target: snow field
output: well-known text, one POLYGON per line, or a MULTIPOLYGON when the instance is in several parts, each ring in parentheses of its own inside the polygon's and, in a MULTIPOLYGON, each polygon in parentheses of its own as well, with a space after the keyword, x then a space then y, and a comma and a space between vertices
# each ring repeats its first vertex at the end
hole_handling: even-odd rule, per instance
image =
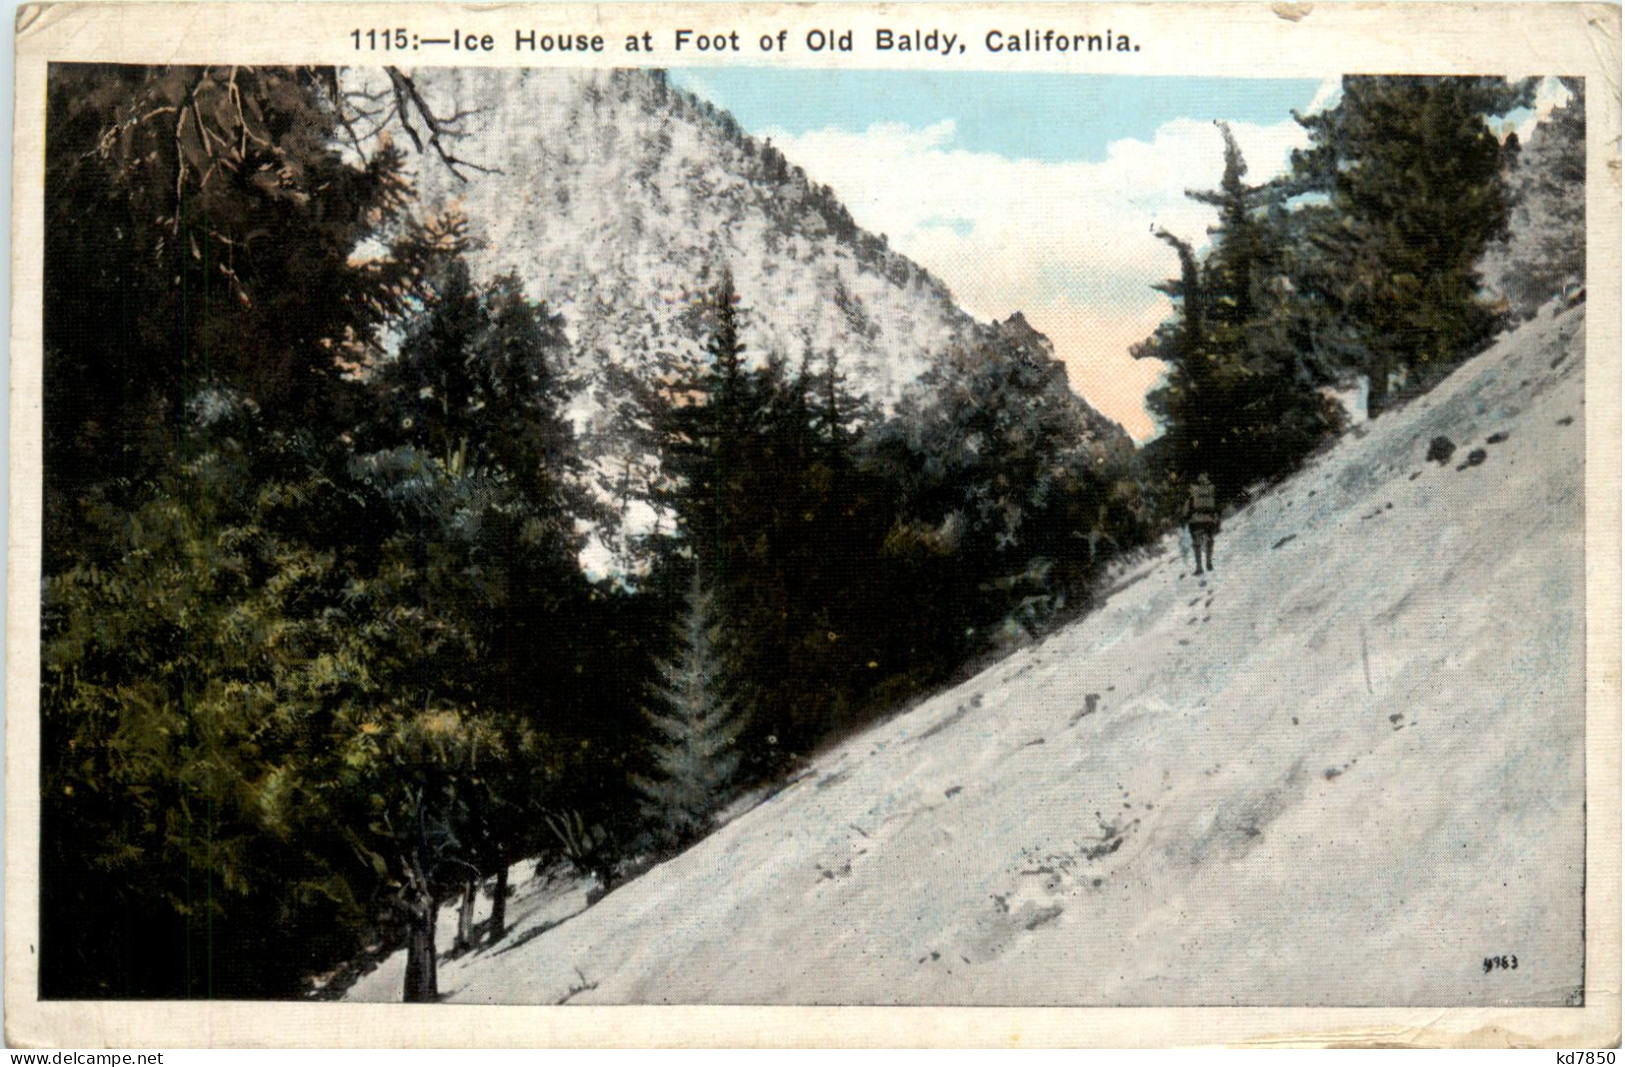
MULTIPOLYGON (((1543 313, 1419 400, 1359 427, 1297 475, 1226 521, 1206 583, 1189 574, 1173 547, 1128 576, 1099 611, 825 753, 789 784, 694 847, 585 908, 579 886, 518 886, 505 941, 442 965, 440 985, 452 1001, 508 1003, 1159 1005, 1563 1005, 1583 982, 1583 308, 1543 313), (1458 446, 1445 465, 1423 459, 1438 434, 1458 446), (1485 971, 1484 957, 1517 955, 1518 968, 1485 971)), ((350 990, 353 1001, 399 998, 400 954, 350 990)))

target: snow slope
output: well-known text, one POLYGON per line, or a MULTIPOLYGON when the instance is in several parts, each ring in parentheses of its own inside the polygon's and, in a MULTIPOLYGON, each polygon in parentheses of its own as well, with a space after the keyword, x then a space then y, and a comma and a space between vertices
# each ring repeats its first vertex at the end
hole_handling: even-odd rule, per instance
POLYGON ((762 147, 722 113, 649 72, 432 68, 417 72, 418 87, 442 114, 461 114, 456 153, 495 171, 463 182, 432 160, 420 164, 418 194, 428 204, 463 207, 479 245, 471 257, 482 274, 518 273, 531 293, 565 315, 567 331, 588 356, 637 368, 659 352, 695 349, 704 334, 693 314, 694 301, 730 267, 744 307, 755 311, 742 326, 753 359, 774 351, 794 363, 805 348, 838 350, 854 383, 875 399, 894 400, 946 347, 967 342, 979 329, 938 280, 845 219, 832 195, 813 186, 791 160, 772 165, 762 147))
MULTIPOLYGON (((1543 314, 1421 399, 1360 428, 1303 472, 1228 521, 1218 541, 1218 574, 1202 584, 1174 549, 1130 574, 1101 610, 821 756, 799 778, 698 845, 586 908, 579 889, 528 882, 510 908, 519 919, 504 942, 443 965, 440 986, 452 1001, 514 1003, 812 1003, 1072 1005, 1565 1005, 1582 985, 1583 791, 1583 308, 1543 314), (1423 459, 1439 434, 1459 446, 1446 465, 1423 459), (1484 969, 1490 956, 1517 956, 1517 969, 1484 969)), ((350 999, 398 999, 400 956, 350 990, 350 999)))

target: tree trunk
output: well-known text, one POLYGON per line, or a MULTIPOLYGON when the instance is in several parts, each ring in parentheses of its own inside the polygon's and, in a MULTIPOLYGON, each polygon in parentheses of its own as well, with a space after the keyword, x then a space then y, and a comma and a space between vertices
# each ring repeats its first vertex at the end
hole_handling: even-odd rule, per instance
POLYGON ((1367 418, 1376 418, 1387 405, 1389 380, 1391 369, 1391 361, 1386 357, 1373 356, 1369 364, 1367 414, 1367 418))
POLYGON ((505 932, 506 903, 508 892, 508 865, 500 860, 493 895, 492 911, 488 926, 487 943, 493 943, 501 939, 505 932))
POLYGON ((468 951, 473 945, 474 916, 477 899, 478 882, 475 877, 471 876, 466 879, 458 914, 458 920, 453 951, 458 952, 468 951))
POLYGON ((408 953, 404 984, 403 999, 405 1003, 431 1003, 438 1000, 435 945, 435 923, 438 910, 431 896, 415 901, 411 913, 408 937, 408 953))

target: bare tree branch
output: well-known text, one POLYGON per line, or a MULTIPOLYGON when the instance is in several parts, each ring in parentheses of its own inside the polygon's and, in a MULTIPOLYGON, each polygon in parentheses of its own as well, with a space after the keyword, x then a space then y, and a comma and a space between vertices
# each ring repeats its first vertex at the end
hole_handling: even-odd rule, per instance
POLYGON ((451 173, 465 183, 468 179, 459 167, 485 174, 501 173, 498 169, 483 166, 458 157, 447 148, 445 141, 456 139, 461 134, 451 126, 477 111, 458 111, 448 116, 438 116, 421 95, 413 79, 398 68, 392 66, 386 68, 394 92, 397 114, 417 149, 422 152, 425 143, 411 122, 411 113, 415 112, 426 128, 428 135, 427 142, 451 173))
MULTIPOLYGON (((177 118, 174 130, 174 144, 176 156, 176 174, 174 231, 179 235, 184 199, 184 190, 187 161, 183 138, 187 116, 194 112, 196 94, 207 76, 208 68, 201 68, 176 108, 177 118)), ((208 146, 207 135, 200 131, 199 138, 207 152, 208 146)), ((201 124, 201 117, 196 120, 201 124)))

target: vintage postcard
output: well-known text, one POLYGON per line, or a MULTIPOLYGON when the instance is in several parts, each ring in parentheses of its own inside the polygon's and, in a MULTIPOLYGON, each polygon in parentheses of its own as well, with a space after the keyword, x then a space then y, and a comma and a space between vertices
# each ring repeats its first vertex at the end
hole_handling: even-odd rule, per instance
POLYGON ((12 1045, 1001 1044, 1615 1045, 1619 1040, 1620 10, 1603 4, 63 4, 24 6, 17 20, 7 721, 5 1034, 12 1045))

